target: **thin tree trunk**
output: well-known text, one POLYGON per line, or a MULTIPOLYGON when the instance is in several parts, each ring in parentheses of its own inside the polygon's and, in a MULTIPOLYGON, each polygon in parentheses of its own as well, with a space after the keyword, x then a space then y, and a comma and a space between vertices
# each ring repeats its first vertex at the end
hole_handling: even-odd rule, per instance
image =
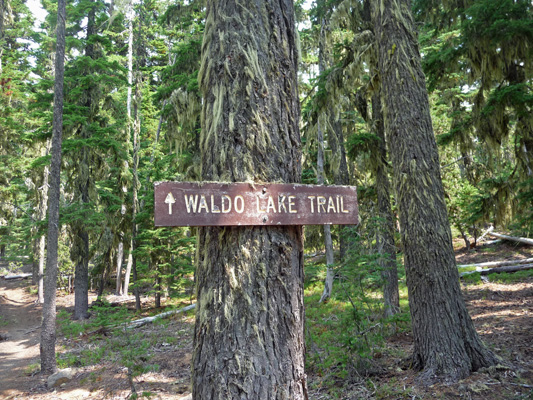
POLYGON ((132 246, 132 241, 130 241, 130 247, 128 253, 128 259, 124 276, 123 296, 127 296, 128 294, 129 285, 132 268, 133 261, 133 257, 131 252, 132 246))
MULTIPOLYGON (((127 136, 127 142, 130 143, 131 129, 132 124, 131 119, 132 113, 131 109, 132 101, 133 69, 133 26, 134 10, 132 1, 130 1, 128 6, 129 8, 127 13, 128 25, 128 78, 127 101, 127 115, 128 119, 127 136)), ((133 261, 132 250, 132 241, 130 241, 126 270, 124 274, 124 283, 123 288, 120 288, 121 281, 118 277, 118 271, 117 274, 117 294, 128 296, 128 291, 132 265, 133 261)), ((122 212, 124 215, 126 211, 126 207, 123 203, 122 208, 122 212)), ((120 245, 122 245, 122 251, 123 253, 124 244, 123 240, 121 240, 120 245)), ((128 192, 125 186, 123 189, 124 193, 128 192)), ((118 269, 118 259, 117 261, 117 271, 118 269)), ((120 264, 122 267, 122 258, 120 264)))
POLYGON ((112 246, 110 245, 106 252, 105 256, 104 257, 104 268, 101 275, 100 283, 98 287, 97 297, 97 301, 101 301, 101 296, 102 298, 105 288, 106 284, 108 281, 109 276, 113 258, 111 252, 112 254, 112 246))
MULTIPOLYGON (((133 106, 133 117, 130 121, 133 119, 133 166, 132 193, 133 197, 132 204, 132 228, 131 255, 132 259, 131 268, 134 286, 133 291, 135 296, 136 310, 141 311, 140 293, 138 285, 136 284, 138 279, 136 258, 135 251, 137 247, 137 240, 136 242, 137 230, 136 217, 139 209, 138 194, 139 182, 138 171, 140 144, 140 136, 141 122, 140 117, 141 95, 141 90, 142 76, 139 67, 141 60, 137 59, 135 76, 130 78, 135 79, 135 101, 131 102, 131 93, 128 98, 129 102, 128 107, 133 106)), ((133 46, 133 18, 134 14, 132 1, 130 1, 130 17, 130 45, 133 46)), ((141 52, 140 46, 142 46, 139 39, 135 50, 138 56, 141 52)), ((142 26, 139 26, 139 33, 142 29, 142 26)), ((133 65, 131 65, 130 71, 133 71, 133 65)))
MULTIPOLYGON (((326 259, 326 277, 324 283, 324 289, 319 302, 321 303, 328 299, 331 295, 335 273, 333 269, 334 259, 333 247, 331 233, 331 225, 323 225, 326 259)), ((324 142, 323 133, 319 117, 317 132, 318 149, 317 162, 317 182, 319 185, 323 185, 325 181, 324 174, 324 142)))
MULTIPOLYGON (((350 181, 350 177, 348 167, 344 142, 343 128, 339 120, 334 121, 334 116, 330 116, 332 129, 328 138, 328 142, 332 151, 333 157, 338 159, 339 166, 334 172, 334 180, 336 185, 349 185, 350 181)), ((338 226, 339 236, 339 259, 344 260, 345 259, 349 241, 348 239, 348 235, 343 234, 343 230, 349 227, 345 226, 338 226)))
MULTIPOLYGON (((85 226, 85 221, 77 221, 75 229, 75 242, 74 249, 76 258, 75 277, 75 295, 74 320, 85 319, 88 317, 88 303, 89 281, 88 271, 89 259, 89 234, 85 226)), ((83 207, 87 210, 89 202, 90 169, 89 150, 88 146, 84 145, 81 150, 81 155, 78 180, 78 187, 83 207)), ((87 43, 85 49, 85 55, 90 58, 94 58, 94 45, 91 41, 91 36, 96 35, 96 2, 91 0, 91 9, 89 10, 87 24, 87 43)), ((89 115, 85 126, 81 127, 81 133, 82 139, 88 139, 91 135, 89 126, 93 119, 92 115, 95 111, 93 109, 92 88, 88 88, 86 95, 86 101, 85 106, 89 115)))
MULTIPOLYGON (((326 258, 326 277, 324 283, 324 289, 319 302, 321 303, 328 299, 332 293, 333 283, 335 274, 333 269, 334 257, 333 246, 331 232, 331 225, 324 225, 323 227, 326 258)), ((328 127, 329 114, 326 109, 323 115, 319 115, 317 119, 317 140, 318 144, 317 165, 317 184, 321 185, 325 185, 324 156, 324 127, 328 127)), ((324 74, 326 67, 326 35, 328 28, 327 22, 324 16, 321 20, 321 26, 319 48, 319 73, 324 74)))
MULTIPOLYGON (((46 235, 41 235, 35 239, 33 255, 34 258, 32 272, 32 283, 37 285, 37 302, 41 305, 44 301, 44 271, 46 252, 46 235)), ((49 187, 48 183, 49 177, 49 167, 45 165, 43 173, 42 186, 37 189, 39 204, 37 213, 39 221, 44 221, 46 218, 48 202, 48 193, 49 187)), ((45 147, 41 152, 42 156, 48 155, 50 151, 50 141, 48 140, 45 147)))
MULTIPOLYGON (((136 100, 134 104, 134 111, 135 121, 133 129, 133 172, 132 191, 133 195, 132 208, 132 271, 134 286, 133 292, 135 296, 136 310, 141 311, 140 293, 138 285, 136 284, 138 279, 136 257, 134 253, 137 246, 137 242, 136 238, 137 234, 137 229, 136 218, 138 207, 138 187, 139 183, 138 174, 139 154, 140 148, 140 114, 139 110, 141 93, 140 90, 140 79, 137 77, 135 86, 136 100)), ((138 70, 137 75, 139 76, 140 72, 138 70)))
POLYGON ((43 234, 39 239, 38 251, 39 257, 38 267, 38 271, 37 288, 38 286, 37 300, 39 304, 44 304, 44 271, 46 252, 45 253, 46 238, 43 234))
POLYGON ((41 372, 47 374, 54 373, 57 369, 55 348, 56 336, 56 287, 57 281, 58 259, 59 215, 61 151, 63 116, 63 93, 64 71, 65 37, 66 0, 58 0, 57 36, 56 45, 53 124, 52 147, 51 151, 52 155, 51 163, 48 211, 48 226, 46 272, 40 348, 41 364, 41 372))
MULTIPOLYGON (((44 272, 46 252, 46 239, 44 234, 39 237, 38 248, 38 254, 39 260, 37 273, 38 301, 39 305, 44 303, 44 272)), ((43 183, 42 188, 40 210, 40 216, 39 218, 42 222, 46 217, 46 209, 48 205, 48 197, 49 175, 49 168, 45 166, 43 174, 43 183)), ((49 141, 46 146, 47 150, 46 153, 49 153, 48 146, 49 141)))
POLYGON ((394 220, 390 200, 390 186, 387 171, 387 156, 381 102, 379 93, 375 93, 372 98, 372 106, 373 114, 372 119, 375 127, 375 131, 380 140, 378 152, 376 159, 376 181, 378 208, 380 218, 383 223, 378 232, 378 249, 381 256, 380 263, 384 280, 384 316, 389 317, 399 312, 400 308, 399 301, 398 273, 397 272, 394 220))
MULTIPOLYGON (((298 400, 307 399, 306 380, 304 370, 303 255, 302 228, 297 226, 261 227, 203 227, 198 231, 197 304, 193 357, 192 399, 200 400, 253 399, 272 400, 277 399, 298 400)), ((206 22, 199 79, 203 95, 202 128, 200 143, 203 179, 207 181, 298 182, 301 177, 297 64, 293 2, 289 0, 239 3, 234 1, 208 0, 206 11, 206 22)))
MULTIPOLYGON (((33 258, 32 261, 32 285, 36 285, 38 282, 39 260, 39 242, 41 238, 41 236, 37 237, 34 237, 32 249, 33 258)), ((34 228, 36 232, 36 230, 38 229, 34 228)), ((45 239, 46 241, 46 236, 45 239)))
POLYGON ((124 248, 123 237, 122 235, 118 246, 116 257, 116 263, 117 267, 116 272, 116 283, 115 294, 119 296, 121 296, 123 292, 122 291, 122 268, 124 253, 124 248))
POLYGON ((155 300, 155 308, 160 308, 161 306, 161 296, 162 290, 161 288, 162 284, 162 280, 160 276, 159 277, 159 272, 158 270, 158 275, 156 279, 156 283, 155 300))
POLYGON ((471 372, 498 363, 497 357, 484 346, 476 332, 468 312, 460 289, 440 172, 438 153, 431 122, 429 102, 421 67, 417 36, 411 14, 409 0, 384 0, 380 2, 372 2, 373 9, 372 13, 379 56, 379 66, 385 131, 389 142, 394 172, 394 183, 399 210, 402 242, 405 254, 405 264, 414 342, 414 367, 420 370, 419 381, 427 385, 435 381, 454 382, 469 376, 471 372))

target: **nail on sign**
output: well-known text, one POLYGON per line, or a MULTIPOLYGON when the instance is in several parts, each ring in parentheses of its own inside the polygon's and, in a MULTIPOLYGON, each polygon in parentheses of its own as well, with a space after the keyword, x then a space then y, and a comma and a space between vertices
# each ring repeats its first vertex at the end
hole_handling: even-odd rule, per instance
POLYGON ((358 223, 358 206, 355 186, 330 186, 287 184, 218 183, 172 182, 157 182, 155 186, 155 226, 241 226, 264 225, 320 225, 329 224, 350 225, 358 223))

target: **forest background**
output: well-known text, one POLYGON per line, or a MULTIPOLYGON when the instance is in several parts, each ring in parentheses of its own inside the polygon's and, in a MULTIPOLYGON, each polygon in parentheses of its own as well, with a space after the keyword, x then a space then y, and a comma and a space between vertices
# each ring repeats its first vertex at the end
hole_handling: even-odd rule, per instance
MULTIPOLYGON (((137 309, 141 310, 141 295, 152 295, 158 308, 162 300, 192 295, 196 230, 189 228, 153 228, 153 183, 157 181, 199 181, 199 136, 202 99, 198 84, 204 21, 203 1, 68 1, 65 70, 65 99, 60 213, 59 286, 75 286, 97 290, 99 297, 113 284, 116 294, 135 292, 137 309)), ((413 2, 413 11, 418 24, 420 48, 430 96, 433 125, 439 149, 442 176, 452 230, 470 249, 488 225, 529 238, 533 229, 533 98, 531 91, 533 27, 531 1, 491 0, 437 2, 421 0, 413 2)), ((376 88, 376 58, 371 25, 363 1, 321 1, 310 4, 295 1, 300 42, 299 85, 302 113, 303 183, 349 184, 357 186, 362 224, 347 230, 331 227, 333 259, 307 265, 308 280, 320 287, 327 268, 347 284, 337 287, 338 295, 371 301, 364 296, 369 287, 382 287, 388 278, 383 272, 386 256, 397 255, 402 280, 401 247, 397 236, 392 250, 383 248, 387 214, 396 222, 396 206, 393 193, 387 193, 388 210, 384 210, 379 191, 391 175, 385 148, 386 139, 380 135, 373 100, 376 88)), ((40 278, 44 265, 48 182, 52 117, 56 16, 55 1, 41 1, 48 14, 38 25, 25 0, 0 0, 0 257, 16 260, 26 257, 33 262, 35 283, 41 300, 40 278)), ((329 234, 321 227, 306 227, 306 252, 321 252, 329 234)), ((369 348, 346 338, 364 365, 369 348)), ((361 333, 373 325, 360 314, 353 317, 361 333)), ((79 319, 87 316, 88 304, 74 311, 79 319)), ((402 313, 395 317, 397 323, 405 322, 408 314, 402 313)))

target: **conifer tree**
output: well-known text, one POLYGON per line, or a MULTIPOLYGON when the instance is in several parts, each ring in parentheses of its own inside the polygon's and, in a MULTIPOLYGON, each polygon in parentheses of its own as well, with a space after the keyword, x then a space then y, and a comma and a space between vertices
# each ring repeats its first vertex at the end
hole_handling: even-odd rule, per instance
POLYGON ((414 341, 414 367, 422 371, 419 378, 425 385, 437 380, 454 382, 464 378, 474 371, 497 363, 497 357, 484 346, 475 330, 461 293, 440 174, 439 159, 431 122, 428 97, 420 62, 417 37, 408 0, 386 0, 380 3, 373 3, 372 15, 378 49, 385 131, 390 141, 391 157, 394 170, 394 183, 400 216, 401 236, 405 254, 405 263, 414 341))
MULTIPOLYGON (((423 37, 425 48, 424 69, 427 75, 430 89, 441 91, 442 102, 447 102, 452 118, 450 130, 438 138, 441 145, 453 144, 459 148, 459 161, 465 183, 461 183, 465 192, 476 192, 467 205, 470 210, 467 220, 469 226, 473 223, 488 222, 505 226, 514 220, 515 227, 529 233, 533 227, 533 215, 531 204, 533 197, 533 127, 533 119, 530 82, 533 72, 533 58, 529 46, 533 38, 533 6, 529 0, 507 1, 473 0, 445 3, 428 0, 417 0, 414 5, 419 20, 425 23, 425 33, 423 37)), ((458 223, 466 238, 466 224, 458 223)))
POLYGON ((70 200, 65 209, 64 220, 68 222, 70 236, 72 240, 71 258, 76 267, 75 280, 75 318, 82 319, 88 316, 89 259, 94 259, 94 268, 90 273, 101 278, 110 272, 107 260, 115 254, 121 227, 122 167, 123 161, 128 155, 127 150, 123 145, 126 133, 124 121, 125 117, 121 87, 125 87, 124 68, 120 63, 124 60, 112 52, 115 45, 122 47, 121 36, 112 30, 123 30, 120 18, 107 14, 110 10, 100 1, 83 1, 73 5, 69 12, 76 18, 68 29, 74 31, 80 28, 79 23, 87 17, 87 32, 84 39, 70 42, 79 51, 68 64, 65 72, 67 106, 65 110, 66 130, 63 144, 67 169, 65 189, 70 200))
POLYGON ((0 257, 5 256, 11 250, 13 256, 19 254, 30 255, 24 243, 31 242, 31 228, 33 224, 33 216, 31 194, 34 184, 29 178, 29 160, 33 155, 34 149, 28 149, 28 137, 20 132, 29 132, 32 128, 32 120, 27 118, 30 97, 28 93, 31 86, 28 77, 30 71, 29 54, 30 45, 33 41, 33 18, 25 3, 11 0, 4 0, 0 9, 0 257))
MULTIPOLYGON (((277 399, 307 399, 304 369, 303 301, 303 248, 301 227, 205 227, 198 231, 197 306, 194 342, 192 391, 194 399, 212 400, 234 398, 277 399)), ((202 178, 208 181, 299 182, 301 173, 300 163, 299 110, 297 90, 297 56, 293 2, 288 0, 241 3, 232 1, 222 2, 212 0, 207 2, 205 31, 199 80, 203 96, 202 131, 199 143, 202 163, 202 178)))
POLYGON ((51 150, 52 154, 50 176, 50 187, 48 197, 49 201, 48 208, 48 226, 46 272, 40 349, 41 359, 41 372, 51 374, 57 370, 55 347, 56 335, 56 295, 58 260, 59 212, 60 194, 61 146, 62 140, 63 118, 63 99, 65 40, 66 8, 66 0, 59 0, 57 12, 57 31, 55 67, 54 104, 53 133, 51 150))

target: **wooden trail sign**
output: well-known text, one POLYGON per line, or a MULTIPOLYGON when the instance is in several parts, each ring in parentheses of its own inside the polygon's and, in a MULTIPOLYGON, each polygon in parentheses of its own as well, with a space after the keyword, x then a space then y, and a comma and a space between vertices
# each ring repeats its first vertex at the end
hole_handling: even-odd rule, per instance
POLYGON ((356 188, 351 186, 327 186, 292 184, 213 183, 173 182, 159 182, 155 186, 155 195, 154 210, 156 226, 242 226, 265 225, 322 225, 326 224, 351 225, 358 223, 358 209, 356 188))

